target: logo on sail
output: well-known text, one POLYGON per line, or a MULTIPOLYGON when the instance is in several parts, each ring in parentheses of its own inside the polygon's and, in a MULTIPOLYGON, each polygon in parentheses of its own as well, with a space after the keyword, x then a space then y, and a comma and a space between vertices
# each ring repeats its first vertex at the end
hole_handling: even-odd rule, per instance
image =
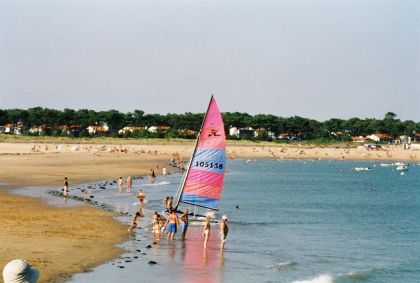
POLYGON ((210 132, 207 137, 213 137, 211 136, 217 137, 222 135, 220 134, 218 134, 219 129, 211 129, 210 132))

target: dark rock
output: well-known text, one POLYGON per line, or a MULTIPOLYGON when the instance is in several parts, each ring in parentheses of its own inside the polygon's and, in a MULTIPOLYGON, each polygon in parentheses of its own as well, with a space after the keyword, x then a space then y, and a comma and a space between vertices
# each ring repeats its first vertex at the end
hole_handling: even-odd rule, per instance
POLYGON ((157 262, 152 260, 151 260, 147 263, 151 265, 157 264, 157 262))
POLYGON ((147 248, 151 248, 153 246, 149 245, 147 246, 145 247, 147 248))

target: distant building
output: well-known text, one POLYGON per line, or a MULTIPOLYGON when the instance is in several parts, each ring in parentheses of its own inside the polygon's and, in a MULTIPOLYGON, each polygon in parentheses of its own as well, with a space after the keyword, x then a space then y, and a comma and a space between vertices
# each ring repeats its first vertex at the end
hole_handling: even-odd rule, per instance
POLYGON ((261 135, 261 134, 266 133, 269 138, 273 139, 277 138, 276 137, 275 133, 264 128, 259 128, 254 131, 254 137, 256 138, 261 135))
POLYGON ((170 129, 170 127, 168 126, 151 126, 147 128, 147 131, 151 133, 155 133, 159 131, 162 132, 164 132, 170 129))
POLYGON ((359 136, 352 136, 351 138, 353 142, 363 143, 367 141, 368 139, 367 137, 359 136))
POLYGON ((374 134, 368 135, 367 138, 373 141, 378 142, 391 142, 392 140, 392 136, 388 134, 376 133, 374 134))
POLYGON ((23 126, 22 123, 18 122, 17 124, 7 124, 1 127, 3 128, 2 133, 18 135, 21 135, 22 133, 23 126))
POLYGON ((239 138, 240 130, 236 127, 230 127, 229 130, 229 135, 233 137, 239 138))
POLYGON ((58 127, 61 130, 63 134, 70 135, 75 135, 79 134, 82 128, 82 127, 75 125, 70 126, 66 125, 62 125, 58 127))
POLYGON ((29 129, 29 132, 32 134, 36 134, 41 135, 45 133, 45 131, 50 129, 51 128, 46 125, 42 125, 38 126, 34 126, 29 129))
POLYGON ((144 130, 144 128, 142 127, 135 127, 131 126, 127 126, 123 128, 118 131, 118 134, 123 135, 127 133, 132 133, 138 131, 144 130))
POLYGON ((287 132, 283 132, 285 133, 279 133, 277 136, 278 139, 283 140, 293 141, 297 140, 297 136, 295 134, 287 132))
POLYGON ((105 123, 101 124, 103 125, 93 125, 86 128, 91 136, 92 135, 99 133, 107 133, 109 132, 109 128, 107 124, 105 123))
POLYGON ((238 128, 236 127, 230 127, 229 131, 229 135, 237 138, 242 137, 248 139, 255 137, 255 130, 251 127, 238 128))
POLYGON ((410 137, 406 135, 402 135, 400 136, 396 139, 394 141, 395 144, 407 144, 411 143, 411 137, 410 137))

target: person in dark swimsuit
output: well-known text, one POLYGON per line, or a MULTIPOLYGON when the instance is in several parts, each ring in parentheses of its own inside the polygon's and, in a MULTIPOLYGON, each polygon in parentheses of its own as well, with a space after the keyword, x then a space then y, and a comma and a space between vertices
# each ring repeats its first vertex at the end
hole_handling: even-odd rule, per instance
POLYGON ((67 197, 68 195, 68 179, 66 176, 64 179, 63 193, 64 197, 67 197))
POLYGON ((182 226, 182 235, 181 239, 184 240, 185 240, 185 238, 188 227, 189 222, 188 221, 188 209, 185 209, 183 215, 181 216, 182 226))
POLYGON ((228 217, 225 215, 223 215, 220 223, 220 227, 221 245, 221 249, 223 252, 224 248, 224 247, 228 233, 228 223, 227 225, 228 217))

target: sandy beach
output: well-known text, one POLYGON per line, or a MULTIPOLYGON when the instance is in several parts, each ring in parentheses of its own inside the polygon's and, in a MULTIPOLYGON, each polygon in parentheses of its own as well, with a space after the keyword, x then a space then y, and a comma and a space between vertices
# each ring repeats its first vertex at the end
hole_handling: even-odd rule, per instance
MULTIPOLYGON (((9 192, 17 187, 32 186, 54 186, 61 187, 65 176, 69 178, 70 186, 81 183, 109 179, 115 179, 119 176, 125 177, 129 175, 137 176, 147 174, 150 168, 164 168, 176 152, 183 160, 189 159, 195 141, 144 143, 128 141, 102 144, 97 142, 77 144, 63 143, 0 143, 0 211, 2 218, 0 225, 0 263, 1 269, 9 261, 16 258, 24 258, 41 270, 41 281, 60 282, 70 274, 88 270, 92 267, 119 255, 122 251, 114 246, 127 238, 126 228, 112 219, 113 214, 92 207, 58 208, 50 206, 36 199, 13 195, 9 192)), ((385 146, 382 150, 374 151, 361 147, 333 146, 290 145, 262 143, 258 144, 234 142, 228 142, 227 157, 233 159, 288 159, 385 160, 393 160, 419 163, 420 159, 420 151, 403 150, 401 146, 385 146)))

